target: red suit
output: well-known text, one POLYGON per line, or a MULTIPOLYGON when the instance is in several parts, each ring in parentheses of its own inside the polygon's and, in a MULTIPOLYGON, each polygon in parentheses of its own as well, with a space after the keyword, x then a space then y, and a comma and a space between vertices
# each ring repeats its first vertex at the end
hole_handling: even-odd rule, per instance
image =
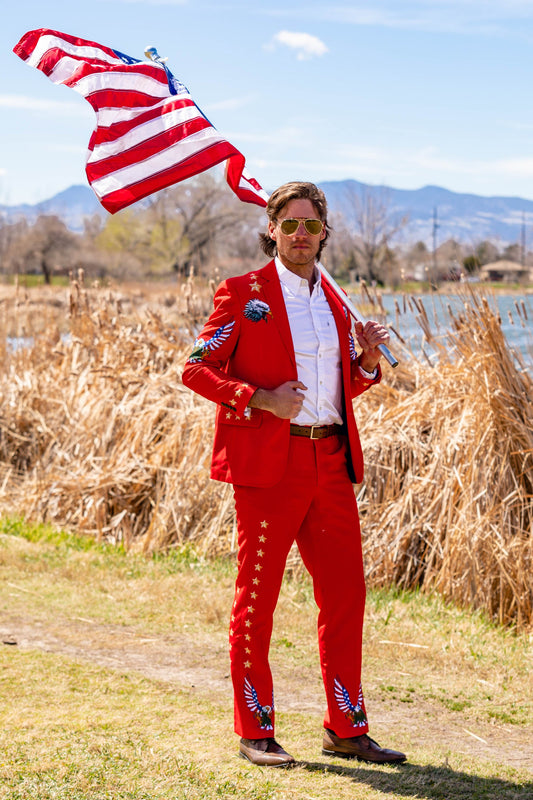
POLYGON ((343 390, 343 414, 345 433, 318 440, 290 435, 290 421, 256 408, 246 409, 256 388, 274 389, 285 382, 298 379, 292 336, 275 261, 263 268, 222 282, 214 298, 214 310, 198 338, 183 371, 183 384, 218 404, 212 462, 211 477, 234 484, 239 542, 239 566, 230 631, 232 674, 235 698, 235 732, 248 739, 274 736, 274 700, 268 657, 273 617, 287 556, 294 539, 313 580, 315 596, 319 608, 318 627, 321 663, 328 708, 324 724, 342 738, 366 733, 368 727, 360 683, 362 631, 365 594, 359 522, 352 482, 363 481, 363 457, 351 400, 380 380, 380 370, 375 380, 362 376, 344 307, 324 282, 323 287, 336 324, 340 344, 343 390))

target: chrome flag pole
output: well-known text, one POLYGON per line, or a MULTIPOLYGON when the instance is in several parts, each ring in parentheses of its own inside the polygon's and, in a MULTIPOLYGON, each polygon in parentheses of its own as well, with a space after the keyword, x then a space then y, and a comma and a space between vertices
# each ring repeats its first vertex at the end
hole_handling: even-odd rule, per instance
MULTIPOLYGON (((359 321, 364 325, 367 321, 363 315, 357 310, 345 292, 343 291, 321 263, 318 266, 322 275, 323 275, 338 298, 355 319, 359 321)), ((392 368, 396 368, 399 363, 385 344, 380 344, 378 348, 389 364, 392 368)))

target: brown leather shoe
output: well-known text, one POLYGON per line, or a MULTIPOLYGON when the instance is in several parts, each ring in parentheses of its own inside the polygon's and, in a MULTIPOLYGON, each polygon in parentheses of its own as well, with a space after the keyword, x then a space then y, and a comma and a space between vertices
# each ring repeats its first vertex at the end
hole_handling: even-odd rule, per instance
POLYGON ((241 738, 239 748, 240 756, 248 760, 253 764, 261 766, 285 767, 295 763, 295 759, 282 748, 273 738, 253 739, 249 739, 241 738))
POLYGON ((404 762, 407 758, 405 754, 397 751, 382 748, 372 739, 366 734, 348 738, 343 738, 339 737, 331 730, 325 728, 322 753, 324 755, 339 757, 347 759, 357 759, 363 761, 377 763, 399 763, 404 762))

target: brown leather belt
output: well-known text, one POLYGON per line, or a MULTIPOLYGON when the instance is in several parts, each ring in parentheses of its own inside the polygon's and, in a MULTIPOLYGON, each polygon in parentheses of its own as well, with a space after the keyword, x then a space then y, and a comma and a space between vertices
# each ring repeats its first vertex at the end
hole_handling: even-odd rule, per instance
POLYGON ((290 424, 290 434, 292 435, 301 436, 313 439, 320 439, 336 435, 342 434, 344 430, 343 426, 337 424, 325 425, 302 426, 294 424, 290 424))

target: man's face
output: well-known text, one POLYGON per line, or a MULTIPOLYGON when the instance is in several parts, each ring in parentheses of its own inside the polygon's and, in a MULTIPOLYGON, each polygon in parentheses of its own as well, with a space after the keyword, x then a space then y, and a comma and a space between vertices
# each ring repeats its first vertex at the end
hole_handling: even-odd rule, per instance
POLYGON ((303 275, 306 269, 315 262, 320 245, 326 234, 324 229, 317 235, 309 234, 302 222, 292 235, 284 234, 281 230, 280 223, 285 219, 319 219, 319 214, 310 199, 295 199, 289 201, 279 212, 277 220, 269 223, 268 228, 269 235, 276 243, 279 257, 285 266, 292 271, 303 275))

